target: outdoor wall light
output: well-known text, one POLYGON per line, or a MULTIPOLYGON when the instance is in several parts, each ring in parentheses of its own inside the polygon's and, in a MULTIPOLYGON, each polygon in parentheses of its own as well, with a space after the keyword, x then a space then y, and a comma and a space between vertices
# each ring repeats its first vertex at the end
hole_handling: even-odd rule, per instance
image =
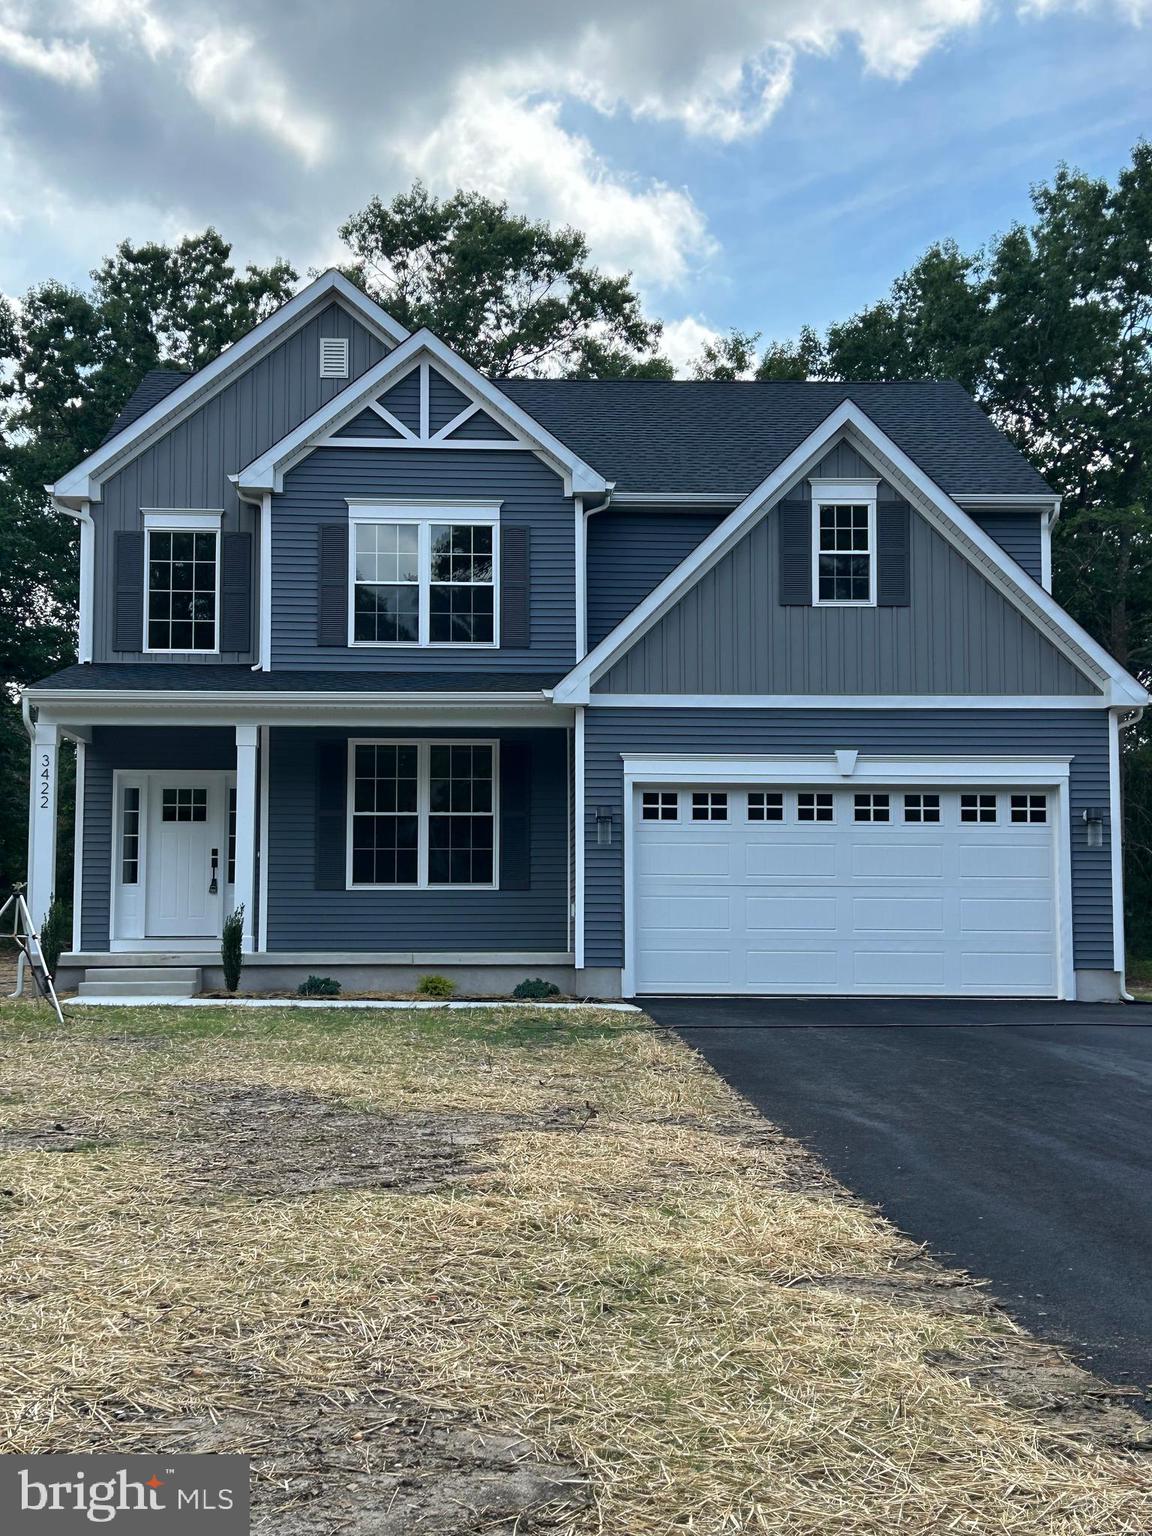
POLYGON ((610 846, 612 842, 613 820, 613 815, 611 807, 605 806, 596 806, 594 815, 597 838, 597 845, 603 847, 610 846))
POLYGON ((1082 816, 1087 828, 1087 845, 1092 848, 1100 848, 1103 843, 1103 832, 1105 817, 1105 810, 1100 807, 1089 807, 1084 809, 1082 816))

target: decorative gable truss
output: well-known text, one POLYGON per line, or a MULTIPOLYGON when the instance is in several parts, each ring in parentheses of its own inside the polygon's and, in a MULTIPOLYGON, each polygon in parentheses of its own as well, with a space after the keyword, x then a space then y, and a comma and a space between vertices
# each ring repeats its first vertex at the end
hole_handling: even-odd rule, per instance
POLYGON ((416 332, 365 375, 234 477, 242 496, 259 497, 282 489, 284 474, 317 447, 423 450, 520 450, 533 452, 563 477, 567 494, 604 493, 606 480, 429 331, 416 332))
POLYGON ((1101 691, 1100 703, 1139 709, 1149 704, 1149 693, 1036 582, 850 398, 838 406, 689 555, 556 686, 553 696, 556 703, 591 703, 593 687, 640 638, 649 632, 708 571, 712 570, 761 518, 808 475, 839 439, 848 440, 906 500, 1091 681, 1101 691))

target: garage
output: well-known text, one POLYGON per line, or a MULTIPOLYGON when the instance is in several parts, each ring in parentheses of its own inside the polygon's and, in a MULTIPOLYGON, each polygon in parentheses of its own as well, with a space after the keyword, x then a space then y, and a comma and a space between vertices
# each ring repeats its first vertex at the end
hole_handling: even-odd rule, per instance
POLYGON ((627 853, 630 992, 659 994, 926 995, 984 997, 1048 997, 1068 995, 1062 971, 1061 824, 1063 797, 1059 785, 919 782, 650 782, 632 779, 627 853))

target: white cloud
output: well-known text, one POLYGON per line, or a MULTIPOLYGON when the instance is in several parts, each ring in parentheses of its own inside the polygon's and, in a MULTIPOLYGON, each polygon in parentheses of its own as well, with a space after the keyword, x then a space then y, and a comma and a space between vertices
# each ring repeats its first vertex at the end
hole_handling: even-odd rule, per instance
POLYGON ((33 72, 65 85, 92 86, 100 75, 97 63, 88 42, 73 44, 53 36, 45 38, 28 29, 32 20, 26 9, 0 4, 0 59, 19 69, 33 72))
POLYGON ((659 351, 671 361, 678 376, 685 376, 706 345, 718 343, 722 334, 695 316, 686 316, 679 319, 665 322, 659 351))
POLYGON ((194 96, 219 118, 238 127, 254 126, 295 153, 307 165, 314 166, 326 156, 330 132, 326 123, 294 101, 286 84, 279 77, 275 66, 258 56, 253 39, 241 33, 214 29, 196 40, 190 51, 187 74, 188 84, 194 96))

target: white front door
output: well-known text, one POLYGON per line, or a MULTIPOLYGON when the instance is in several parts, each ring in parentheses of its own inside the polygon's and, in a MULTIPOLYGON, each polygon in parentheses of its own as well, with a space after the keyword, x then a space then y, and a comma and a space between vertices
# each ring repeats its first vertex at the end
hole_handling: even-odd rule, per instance
POLYGON ((227 873, 227 781, 223 775, 154 773, 149 786, 148 801, 146 911, 145 932, 148 938, 209 939, 221 933, 227 873))
POLYGON ((644 992, 1000 996, 1054 996, 1059 991, 1054 833, 1055 794, 991 786, 965 791, 950 788, 749 787, 688 785, 636 790, 633 886, 635 988, 644 992))

